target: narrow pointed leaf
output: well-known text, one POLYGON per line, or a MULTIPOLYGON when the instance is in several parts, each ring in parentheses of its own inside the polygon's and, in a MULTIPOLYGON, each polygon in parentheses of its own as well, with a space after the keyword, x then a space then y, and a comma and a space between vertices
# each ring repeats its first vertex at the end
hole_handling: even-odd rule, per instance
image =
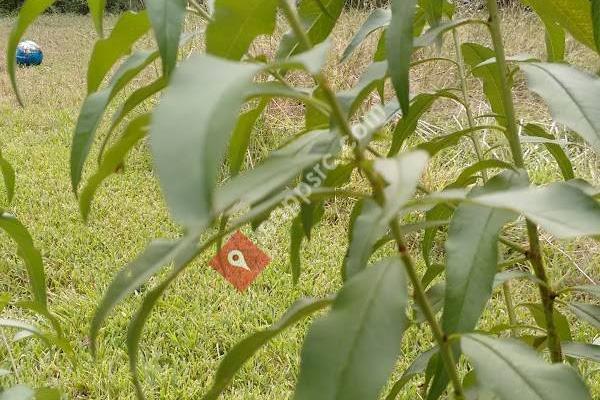
POLYGON ((293 284, 297 284, 301 271, 301 247, 304 236, 302 221, 299 215, 293 220, 290 235, 290 261, 292 277, 293 284))
POLYGON ((581 319, 586 321, 590 324, 596 328, 600 329, 600 306, 592 304, 578 303, 570 303, 569 307, 573 313, 574 313, 581 319))
POLYGON ((592 8, 592 19, 594 38, 595 45, 597 49, 600 49, 600 0, 591 0, 592 8))
POLYGON ((389 9, 378 8, 371 13, 367 19, 359 29, 343 53, 340 62, 345 62, 367 37, 375 31, 388 25, 391 19, 391 13, 389 9))
POLYGON ((409 86, 409 74, 411 59, 413 48, 413 25, 416 7, 416 0, 392 0, 391 6, 392 14, 390 25, 387 30, 386 45, 386 49, 387 57, 390 68, 392 82, 404 115, 408 114, 409 110, 410 87, 409 86))
MULTIPOLYGON (((495 276, 498 268, 498 236, 503 226, 518 216, 513 212, 476 205, 464 203, 455 210, 449 229, 446 250, 447 255, 446 268, 447 287, 442 320, 443 329, 448 334, 458 332, 468 332, 474 329, 491 295, 495 276)), ((487 192, 507 189, 511 187, 527 185, 526 177, 516 173, 509 173, 494 177, 486 186, 478 191, 487 192)))
POLYGON ((260 35, 271 35, 275 29, 278 0, 260 0, 250 1, 228 0, 216 0, 213 19, 209 24, 206 31, 206 47, 208 53, 221 57, 233 60, 240 60, 244 55, 255 38, 260 35))
POLYGON ((342 270, 343 274, 344 280, 350 279, 365 268, 372 253, 374 246, 377 241, 386 231, 387 227, 383 218, 383 211, 379 205, 372 199, 366 199, 362 202, 357 203, 357 208, 355 212, 358 213, 351 227, 349 245, 345 256, 342 270))
MULTIPOLYGON (((482 81, 483 89, 484 93, 490 104, 493 113, 503 116, 505 115, 505 111, 502 99, 502 88, 500 70, 496 63, 490 64, 477 68, 475 68, 485 61, 495 57, 495 54, 493 50, 484 46, 474 43, 466 43, 461 46, 465 63, 471 67, 473 75, 482 81)), ((502 125, 506 124, 504 118, 497 118, 498 124, 502 125)))
POLYGON ((16 64, 16 58, 15 56, 18 44, 26 30, 33 21, 54 3, 57 0, 26 0, 20 10, 15 24, 9 36, 5 54, 6 66, 13 90, 20 105, 24 105, 18 89, 15 72, 16 64))
POLYGON ((414 196, 419 182, 429 160, 429 155, 425 152, 417 150, 412 152, 402 153, 395 157, 375 160, 374 164, 374 168, 388 184, 384 189, 385 205, 383 208, 384 213, 383 218, 388 222, 395 217, 402 207, 414 196))
MULTIPOLYGON (((544 143, 544 145, 548 151, 553 157, 558 165, 565 180, 570 180, 575 178, 575 176, 572 164, 568 156, 560 145, 553 143, 544 143)), ((528 124, 524 127, 524 131, 527 135, 552 140, 557 139, 551 134, 546 132, 541 126, 534 124, 528 124)))
POLYGON ((401 377, 393 386, 385 400, 395 400, 404 386, 414 377, 425 372, 427 366, 433 355, 434 355, 438 352, 438 348, 434 347, 419 355, 405 371, 401 377))
POLYGON ((136 76, 148 65, 158 57, 156 52, 141 51, 133 54, 118 68, 107 87, 99 91, 92 94, 86 98, 82 106, 75 129, 72 143, 70 163, 71 169, 71 179, 72 187, 76 192, 80 182, 84 166, 95 137, 95 134, 110 101, 136 76))
POLYGON ((534 63, 522 63, 521 68, 526 75, 529 88, 542 97, 549 106, 555 120, 566 125, 581 136, 596 152, 600 154, 600 104, 597 100, 600 95, 600 78, 574 68, 564 64, 534 63))
POLYGON ((40 252, 34 245, 32 237, 25 226, 11 214, 4 212, 0 216, 0 229, 6 232, 17 245, 18 250, 17 254, 24 260, 33 297, 38 304, 45 308, 47 304, 46 285, 46 281, 42 257, 40 252))
MULTIPOLYGON (((216 191, 213 211, 216 213, 224 211, 239 203, 253 205, 284 186, 299 175, 306 169, 340 152, 340 136, 334 132, 321 130, 307 133, 290 142, 285 146, 274 152, 255 168, 244 172, 230 179, 216 191)), ((307 194, 295 189, 293 193, 303 201, 309 201, 301 198, 307 194)))
MULTIPOLYGON (((116 128, 130 112, 134 110, 138 106, 165 88, 167 84, 167 82, 162 76, 148 85, 135 90, 115 112, 112 117, 111 125, 106 135, 110 137, 114 132, 116 128)), ((100 154, 99 159, 104 155, 100 154)), ((105 138, 106 141, 109 138, 105 138)))
POLYGON ((593 361, 600 364, 600 345, 567 341, 568 342, 562 342, 561 345, 563 353, 571 357, 580 359, 593 361))
POLYGON ((461 346, 463 351, 471 361, 476 372, 478 386, 492 390, 501 400, 563 400, 567 398, 575 400, 590 400, 591 397, 584 383, 575 370, 564 364, 548 364, 533 350, 517 341, 510 339, 498 339, 478 334, 469 334, 461 336, 461 346))
POLYGON ((176 65, 180 39, 187 5, 187 0, 146 0, 145 3, 150 19, 153 30, 163 63, 163 73, 167 78, 176 65))
POLYGON ((592 9, 588 0, 521 0, 527 5, 531 7, 543 18, 547 20, 552 20, 567 31, 578 41, 594 50, 596 49, 594 38, 593 24, 592 19, 592 9))
POLYGON ((449 91, 441 90, 434 93, 422 93, 414 97, 411 101, 410 109, 408 113, 403 115, 401 119, 398 122, 392 134, 392 144, 389 151, 388 156, 397 154, 401 149, 405 141, 415 132, 420 118, 429 110, 436 100, 443 99, 449 99, 459 101, 458 97, 449 91))
POLYGON ((216 400, 233 378, 236 372, 263 346, 269 341, 289 327, 297 322, 330 305, 332 301, 332 298, 318 299, 303 298, 294 303, 279 320, 269 327, 247 337, 238 343, 229 351, 221 362, 215 376, 213 385, 210 390, 201 400, 216 400))
POLYGON ((0 393, 0 400, 35 400, 35 391, 28 386, 21 384, 14 386, 9 388, 0 393))
POLYGON ((95 27, 97 32, 100 37, 103 37, 103 24, 104 10, 106 6, 106 0, 87 0, 95 27))
POLYGON ((95 44, 89 62, 87 76, 87 91, 88 95, 97 90, 108 72, 119 59, 131 52, 132 45, 147 32, 150 26, 147 14, 145 11, 137 13, 129 11, 121 15, 108 38, 99 40, 95 44))
POLYGON ((174 219, 178 222, 188 226, 205 224, 210 220, 213 203, 213 193, 223 157, 240 108, 252 83, 252 78, 259 70, 260 66, 235 63, 210 56, 200 55, 191 58, 181 65, 171 79, 170 85, 153 115, 150 138, 154 164, 163 192, 174 219), (173 126, 178 126, 177 130, 173 131, 173 126))
POLYGON ((521 213, 558 238, 566 239, 576 237, 600 235, 600 205, 592 198, 577 188, 566 183, 556 183, 545 187, 516 189, 490 194, 486 194, 472 198, 476 203, 492 207, 508 209, 521 213))
POLYGON ((0 151, 0 170, 2 174, 4 182, 7 198, 8 203, 10 204, 14 198, 15 186, 15 173, 14 169, 10 163, 5 159, 0 151))
POLYGON ((180 239, 178 244, 176 253, 173 258, 173 267, 171 272, 167 278, 150 291, 149 291, 127 328, 127 339, 126 339, 130 370, 138 399, 144 399, 145 398, 138 375, 137 366, 139 355, 139 345, 147 319, 158 301, 163 295, 167 289, 185 268, 198 254, 198 236, 194 234, 180 239))
POLYGON ((251 135, 257 120, 265 109, 269 101, 261 101, 258 106, 242 114, 239 118, 236 126, 232 134, 228 155, 229 169, 231 175, 237 175, 242 167, 245 159, 251 135))
POLYGON ((400 343, 407 324, 405 313, 407 298, 404 267, 398 258, 390 258, 376 264, 347 281, 334 302, 331 311, 324 317, 314 322, 310 328, 303 347, 299 379, 296 387, 295 400, 331 400, 336 399, 353 400, 376 399, 394 366, 400 351, 400 343))
POLYGON ((100 329, 104 321, 118 304, 140 286, 145 283, 148 279, 174 260, 178 253, 187 244, 181 241, 174 241, 158 240, 149 244, 147 248, 136 259, 121 270, 115 277, 106 291, 101 302, 98 306, 91 324, 90 333, 92 353, 95 353, 97 337, 100 329))
MULTIPOLYGON (((564 341, 572 341, 572 335, 569 323, 566 317, 561 313, 558 310, 554 309, 553 314, 553 318, 556 330, 558 334, 560 339, 564 341)), ((537 325, 543 329, 547 329, 547 324, 544 310, 542 304, 537 304, 527 303, 522 305, 527 308, 533 317, 537 325)))
MULTIPOLYGON (((307 35, 312 45, 316 45, 326 40, 332 31, 344 7, 345 0, 320 0, 320 5, 317 1, 311 0, 305 0, 300 2, 298 9, 298 13, 307 35)), ((293 55, 306 50, 303 47, 292 32, 288 32, 283 38, 277 53, 277 59, 285 59, 293 55)))
POLYGON ((127 154, 148 132, 150 121, 150 114, 144 114, 131 121, 119 139, 106 153, 102 161, 94 175, 90 177, 85 186, 81 192, 79 201, 80 205, 80 209, 84 220, 88 218, 92 200, 98 188, 106 178, 117 171, 124 161, 127 154))

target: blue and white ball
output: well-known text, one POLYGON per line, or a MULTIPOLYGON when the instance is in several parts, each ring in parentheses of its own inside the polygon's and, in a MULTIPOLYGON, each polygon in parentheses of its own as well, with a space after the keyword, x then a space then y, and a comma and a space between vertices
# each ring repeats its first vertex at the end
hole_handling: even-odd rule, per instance
POLYGON ((16 61, 18 65, 25 66, 36 66, 41 64, 43 59, 43 55, 42 51, 38 45, 32 41, 28 40, 22 42, 18 44, 16 52, 16 61))

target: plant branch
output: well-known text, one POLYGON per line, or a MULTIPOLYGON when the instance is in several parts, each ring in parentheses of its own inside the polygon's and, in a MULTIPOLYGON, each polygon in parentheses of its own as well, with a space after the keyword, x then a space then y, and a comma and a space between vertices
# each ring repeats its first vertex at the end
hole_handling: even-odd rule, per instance
MULTIPOLYGON (((500 79, 503 103, 506 115, 507 129, 506 134, 516 166, 520 168, 525 168, 522 148, 520 143, 515 110, 511 90, 508 83, 507 74, 508 70, 501 31, 499 15, 496 0, 487 0, 487 5, 489 16, 488 24, 492 39, 497 62, 500 72, 500 79)), ((554 302, 556 295, 551 289, 551 285, 546 274, 543 255, 537 226, 531 220, 526 221, 530 247, 528 255, 536 276, 545 284, 538 284, 547 326, 548 338, 548 344, 553 362, 562 362, 563 359, 561 345, 554 320, 554 302)))
MULTIPOLYGON (((413 285, 416 300, 423 310, 432 329, 434 336, 440 347, 443 361, 453 385, 456 399, 460 400, 464 398, 460 379, 450 344, 437 321, 434 313, 416 272, 415 265, 404 243, 399 222, 394 218, 390 226, 392 233, 400 251, 400 255, 413 285)), ((348 136, 349 140, 355 140, 346 116, 336 96, 323 75, 319 74, 315 77, 332 109, 332 115, 344 135, 348 136)), ((383 191, 383 181, 369 166, 362 151, 358 146, 354 146, 354 152, 357 162, 367 177, 373 189, 373 196, 380 205, 384 202, 383 191)), ((303 29, 297 14, 286 0, 279 1, 294 33, 301 41, 308 51, 312 46, 303 29)))
POLYGON ((399 253, 414 288, 414 297, 417 304, 419 305, 431 327, 435 339, 438 343, 440 347, 440 352, 443 362, 451 380, 454 388, 455 399, 459 400, 464 398, 461 381, 456 367, 456 363, 450 341, 443 331, 435 316, 419 277, 417 274, 414 262, 407 250, 398 220, 394 218, 390 226, 392 233, 397 244, 399 253))

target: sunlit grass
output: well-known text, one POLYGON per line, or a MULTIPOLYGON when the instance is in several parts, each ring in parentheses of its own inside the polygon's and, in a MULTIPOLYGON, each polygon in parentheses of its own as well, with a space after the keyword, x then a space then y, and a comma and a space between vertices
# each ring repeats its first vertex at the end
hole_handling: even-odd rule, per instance
MULTIPOLYGON (((133 399, 125 349, 125 329, 143 293, 139 293, 118 309, 101 332, 98 360, 90 358, 87 334, 92 313, 113 275, 153 238, 178 236, 179 229, 170 222, 151 165, 145 144, 132 153, 123 174, 110 179, 97 194, 89 224, 83 224, 70 184, 68 161, 72 130, 84 94, 86 65, 95 35, 89 18, 70 16, 43 16, 26 35, 40 44, 46 55, 42 67, 18 70, 18 79, 28 107, 17 108, 4 72, 4 62, 0 63, 0 142, 6 157, 17 170, 17 195, 11 209, 29 227, 45 259, 51 309, 59 315, 77 354, 78 364, 73 366, 64 356, 32 339, 14 344, 20 381, 36 386, 51 385, 63 388, 71 399, 133 399)), ((170 289, 149 320, 142 345, 141 375, 150 399, 197 399, 208 387, 221 357, 242 337, 273 322, 299 296, 324 296, 340 287, 339 271, 346 246, 346 226, 350 204, 341 200, 332 205, 322 224, 316 230, 311 243, 305 246, 301 283, 295 288, 288 273, 289 219, 276 217, 267 229, 250 235, 274 260, 245 294, 239 294, 207 264, 212 252, 197 260, 170 289)), ((297 371, 299 351, 307 324, 303 323, 276 338, 245 366, 223 398, 230 399, 282 399, 290 397, 297 371)), ((564 245, 545 236, 551 279, 567 284, 586 283, 580 269, 600 281, 600 247, 590 240, 564 245)), ((252 144, 250 161, 255 162, 296 131, 301 122, 298 106, 289 102, 272 102, 252 144)), ((512 12, 506 15, 508 54, 526 52, 543 57, 543 31, 533 16, 512 12)), ((473 157, 468 141, 464 145, 446 152, 433 161, 423 183, 432 189, 442 189, 473 157)), ((9 291, 19 298, 28 297, 24 269, 8 239, 0 241, 0 292, 9 291)), ((458 105, 448 102, 437 105, 418 128, 418 139, 457 129, 466 119, 458 105)), ((445 65, 428 65, 415 70, 412 76, 413 90, 420 91, 456 85, 456 75, 445 65)), ((349 62, 328 70, 337 88, 353 85, 366 65, 374 45, 374 36, 349 62)), ((534 181, 545 182, 559 178, 558 169, 540 147, 530 146, 527 158, 534 181)), ((515 93, 520 117, 550 124, 545 108, 519 82, 515 93)), ((398 366, 398 373, 421 351, 430 347, 429 333, 426 327, 411 327, 403 343, 404 356, 398 366)), ((600 159, 577 144, 567 147, 576 157, 576 174, 600 184, 600 159)), ((365 15, 355 13, 344 16, 336 33, 335 47, 339 54, 365 15)), ((480 324, 485 329, 506 321, 502 298, 497 292, 480 324)), ((570 58, 579 65, 594 70, 599 62, 588 52, 570 42, 570 58)), ((516 303, 538 301, 537 291, 527 282, 515 282, 516 303)), ((591 342, 598 333, 583 323, 574 329, 574 339, 591 342)), ((480 41, 485 32, 473 27, 463 33, 463 40, 480 41)), ((418 385, 423 381, 415 379, 401 398, 418 399, 418 385)), ((478 115, 488 112, 480 94, 470 99, 478 115)), ((273 52, 275 40, 260 40, 254 51, 273 52)), ((0 18, 0 38, 6 38, 13 19, 0 18)), ((10 369, 4 348, 0 349, 0 368, 10 369)), ((503 141, 501 137, 486 135, 486 148, 503 141)), ((16 383, 15 375, 0 378, 0 386, 16 383)), ((150 67, 142 80, 154 77, 158 69, 150 67)), ((449 42, 440 50, 451 57, 453 53, 449 42)), ((529 320, 524 308, 518 308, 519 318, 529 320)), ((600 382, 590 382, 600 396, 600 382)), ((420 250, 414 242, 411 249, 416 256, 420 250)), ((590 364, 580 363, 584 371, 590 371, 590 364)), ((507 156, 503 150, 496 150, 495 156, 507 156)), ((376 257, 393 250, 385 247, 376 257)), ((0 49, 1 58, 5 51, 3 39, 0 49)), ((88 172, 95 167, 91 156, 88 172)), ((477 89, 478 83, 471 79, 470 84, 477 89)), ((362 185, 357 176, 352 184, 362 185)))

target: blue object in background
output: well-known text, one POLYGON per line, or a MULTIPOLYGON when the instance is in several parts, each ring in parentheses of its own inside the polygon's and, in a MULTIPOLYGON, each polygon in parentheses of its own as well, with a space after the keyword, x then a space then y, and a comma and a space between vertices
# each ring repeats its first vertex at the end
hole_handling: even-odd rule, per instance
POLYGON ((27 66, 36 66, 41 64, 43 59, 43 54, 39 46, 35 42, 27 40, 18 44, 16 54, 16 61, 18 65, 27 66))

